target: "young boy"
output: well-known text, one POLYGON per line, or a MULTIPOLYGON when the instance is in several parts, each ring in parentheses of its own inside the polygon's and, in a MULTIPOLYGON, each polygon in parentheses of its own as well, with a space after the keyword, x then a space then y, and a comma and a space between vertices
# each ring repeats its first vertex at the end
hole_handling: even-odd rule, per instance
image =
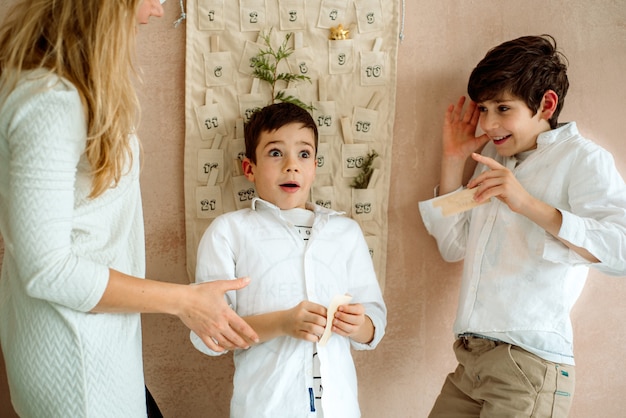
POLYGON ((574 389, 574 362, 570 310, 581 293, 590 266, 610 275, 626 275, 626 187, 609 153, 580 135, 574 122, 558 126, 557 121, 569 85, 564 62, 552 37, 546 35, 522 37, 502 44, 489 51, 469 77, 468 92, 472 101, 464 112, 464 98, 448 108, 444 121, 440 197, 420 203, 420 211, 428 232, 435 237, 443 258, 448 261, 465 260, 455 330, 454 350, 459 363, 455 372, 448 375, 430 417, 520 417, 566 417, 570 408, 574 389), (468 199, 473 209, 447 216, 442 215, 450 194, 461 191, 467 162, 476 166, 467 188, 476 193, 468 199), (477 124, 484 133, 476 138, 477 124))
MULTIPOLYGON (((248 276, 252 280, 245 290, 229 292, 227 296, 233 307, 259 335, 260 342, 248 349, 234 351, 235 373, 231 417, 360 417, 356 376, 350 349, 373 349, 382 340, 386 325, 386 311, 367 245, 357 223, 339 213, 308 203, 311 186, 315 178, 318 135, 314 121, 307 111, 291 103, 279 103, 265 107, 253 115, 245 127, 246 157, 243 162, 244 175, 255 184, 257 195, 250 208, 224 214, 214 220, 199 243, 196 282, 202 282, 248 276), (335 295, 352 295, 352 303, 340 305, 331 323, 333 334, 326 345, 318 344, 327 324, 327 309, 335 295)), ((190 338, 197 349, 209 355, 222 354, 210 350, 193 332, 190 338)))

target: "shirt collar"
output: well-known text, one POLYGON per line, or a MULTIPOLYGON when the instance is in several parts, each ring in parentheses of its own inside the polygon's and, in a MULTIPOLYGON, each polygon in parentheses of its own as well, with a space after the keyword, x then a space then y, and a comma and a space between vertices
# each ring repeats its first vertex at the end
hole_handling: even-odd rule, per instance
POLYGON ((570 122, 566 123, 560 124, 556 128, 542 133, 538 135, 537 142, 537 147, 539 148, 547 146, 570 137, 574 136, 578 134, 578 130, 575 122, 570 122))
MULTIPOLYGON (((313 211, 316 215, 325 215, 329 216, 336 215, 342 215, 346 212, 341 212, 318 205, 311 202, 306 202, 306 208, 313 211)), ((251 203, 251 209, 255 211, 264 210, 273 210, 280 211, 280 208, 273 204, 258 197, 254 197, 251 203)))

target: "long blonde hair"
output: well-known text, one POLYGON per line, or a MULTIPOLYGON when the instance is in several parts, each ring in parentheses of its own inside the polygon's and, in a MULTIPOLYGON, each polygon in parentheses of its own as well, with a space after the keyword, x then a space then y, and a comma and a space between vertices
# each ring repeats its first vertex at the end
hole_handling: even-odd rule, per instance
POLYGON ((92 169, 93 179, 90 197, 97 197, 109 188, 116 186, 132 159, 129 136, 133 131, 139 116, 139 105, 132 78, 137 75, 133 62, 135 50, 136 22, 136 11, 141 0, 22 0, 11 9, 0 29, 0 91, 9 91, 15 87, 23 71, 44 68, 70 81, 78 90, 84 105, 87 124, 87 144, 85 152, 92 169))

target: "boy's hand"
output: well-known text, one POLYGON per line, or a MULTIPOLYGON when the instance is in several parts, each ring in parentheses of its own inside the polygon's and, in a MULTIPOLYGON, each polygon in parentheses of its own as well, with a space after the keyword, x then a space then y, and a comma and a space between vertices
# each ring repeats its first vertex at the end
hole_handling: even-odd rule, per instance
POLYGON ((517 213, 525 214, 525 208, 533 201, 532 197, 517 180, 511 171, 491 158, 483 156, 474 152, 471 157, 476 161, 485 165, 490 168, 469 182, 467 187, 470 189, 476 187, 475 200, 481 202, 493 197, 497 198, 504 203, 513 211, 517 213))
POLYGON ((465 112, 463 108, 466 100, 465 96, 461 96, 456 105, 451 104, 447 109, 444 121, 443 132, 443 152, 444 158, 454 158, 463 163, 473 152, 478 150, 489 141, 488 135, 484 134, 478 137, 475 136, 480 114, 479 110, 476 103, 471 100, 465 112))
POLYGON ((365 343, 371 342, 374 336, 374 328, 370 318, 365 315, 365 307, 361 304, 357 303, 355 304, 348 304, 339 306, 333 320, 332 332, 336 333, 343 336, 348 337, 358 342, 365 343))
POLYGON ((461 96, 456 105, 450 105, 446 112, 443 128, 443 148, 439 189, 440 194, 447 194, 459 188, 470 178, 476 163, 469 159, 471 153, 479 151, 490 140, 486 133, 476 138, 476 130, 479 120, 480 112, 476 103, 471 101, 464 112, 464 105, 466 100, 465 96, 461 96))
POLYGON ((512 172, 494 160, 490 158, 474 153, 471 158, 485 165, 491 169, 471 180, 468 184, 468 188, 477 187, 474 197, 479 203, 494 196, 505 203, 511 210, 528 218, 560 241, 566 246, 590 262, 595 264, 600 260, 585 248, 579 247, 559 237, 559 232, 562 225, 562 214, 557 208, 535 198, 527 192, 514 176, 512 172))
POLYGON ((284 333, 294 338, 302 339, 307 341, 318 342, 323 333, 326 323, 326 318, 327 310, 324 306, 308 301, 303 301, 291 309, 285 311, 283 326, 284 333))

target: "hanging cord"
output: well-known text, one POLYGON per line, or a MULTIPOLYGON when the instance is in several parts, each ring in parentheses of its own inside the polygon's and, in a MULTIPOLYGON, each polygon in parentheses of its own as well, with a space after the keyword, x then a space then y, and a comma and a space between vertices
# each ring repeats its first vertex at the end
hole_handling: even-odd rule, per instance
POLYGON ((179 26, 182 22, 182 21, 186 20, 186 15, 183 3, 183 0, 180 0, 180 4, 181 14, 180 16, 173 24, 175 28, 179 26))
POLYGON ((401 16, 400 29, 399 38, 401 42, 404 40, 405 34, 404 36, 405 20, 405 9, 406 7, 405 0, 402 0, 401 9, 401 16))

